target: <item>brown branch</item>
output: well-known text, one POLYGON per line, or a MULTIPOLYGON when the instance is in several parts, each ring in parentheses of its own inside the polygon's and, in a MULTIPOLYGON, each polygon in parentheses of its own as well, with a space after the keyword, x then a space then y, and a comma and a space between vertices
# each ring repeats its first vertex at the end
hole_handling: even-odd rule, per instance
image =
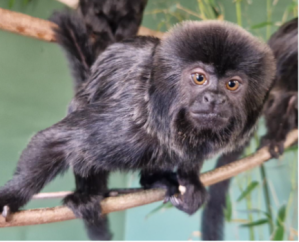
MULTIPOLYGON (((31 37, 41 40, 52 42, 55 42, 54 32, 52 30, 53 27, 57 27, 57 25, 49 21, 33 17, 20 13, 0 8, 0 29, 19 34, 24 36, 31 37)), ((149 35, 154 36, 160 38, 163 36, 163 33, 149 29, 145 27, 140 27, 139 32, 138 30, 138 35, 149 35)))
MULTIPOLYGON (((7 221, 0 215, 0 227, 7 227, 40 224, 56 222, 75 219, 75 217, 71 210, 64 206, 57 206, 59 207, 28 210, 15 213, 8 216, 7 221)), ((261 149, 254 154, 238 161, 232 163, 200 175, 200 179, 205 186, 208 186, 232 177, 243 172, 251 169, 260 165, 271 158, 267 148, 261 149)), ((110 197, 102 201, 101 204, 103 214, 128 209, 134 207, 143 205, 162 200, 165 195, 165 191, 160 189, 151 189, 153 190, 148 190, 120 196, 116 197, 110 197)), ((298 140, 298 130, 294 130, 288 134, 285 144, 285 148, 289 147, 298 140)))
POLYGON ((72 193, 73 192, 67 191, 60 191, 62 192, 57 192, 41 193, 37 194, 32 197, 32 199, 40 200, 47 199, 62 198, 72 193))

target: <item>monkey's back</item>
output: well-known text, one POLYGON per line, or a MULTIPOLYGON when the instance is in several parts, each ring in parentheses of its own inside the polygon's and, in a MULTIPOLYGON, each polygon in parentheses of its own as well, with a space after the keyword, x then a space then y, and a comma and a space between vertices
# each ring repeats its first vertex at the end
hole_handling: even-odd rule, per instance
POLYGON ((168 153, 164 148, 159 147, 156 137, 148 134, 144 127, 147 121, 148 113, 148 88, 152 69, 151 67, 156 46, 159 44, 159 39, 148 37, 137 37, 110 46, 100 55, 94 64, 91 69, 91 77, 78 91, 69 108, 78 116, 78 112, 82 112, 82 126, 82 135, 80 139, 80 150, 84 149, 88 150, 88 159, 81 160, 97 160, 97 164, 103 169, 111 169, 112 166, 120 170, 129 168, 132 169, 146 166, 151 167, 159 167, 159 161, 164 160, 160 165, 171 166, 165 160, 169 160, 168 153), (94 144, 98 146, 93 150, 89 150, 94 144), (106 161, 114 160, 115 164, 106 161))
POLYGON ((145 91, 149 80, 153 54, 156 46, 159 42, 159 39, 148 37, 137 37, 132 39, 128 39, 122 42, 111 45, 97 58, 91 69, 91 75, 89 79, 77 92, 74 99, 79 105, 76 109, 83 106, 94 103, 119 102, 119 104, 124 101, 133 101, 146 93, 140 91, 140 89, 145 91))

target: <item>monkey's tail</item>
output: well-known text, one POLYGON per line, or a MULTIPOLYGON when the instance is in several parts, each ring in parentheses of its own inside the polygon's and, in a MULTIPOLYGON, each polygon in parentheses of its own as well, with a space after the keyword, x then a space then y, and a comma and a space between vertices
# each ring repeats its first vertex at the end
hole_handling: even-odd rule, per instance
MULTIPOLYGON (((209 200, 204 209, 202 216, 201 228, 202 236, 202 240, 215 240, 215 241, 224 239, 223 226, 224 228, 224 210, 226 207, 226 197, 229 187, 230 183, 230 179, 221 182, 214 185, 210 186, 209 191, 209 200)), ((217 168, 230 163, 238 159, 243 152, 244 148, 241 148, 230 153, 222 155, 217 162, 216 168, 217 168)))
POLYGON ((50 20, 58 25, 58 27, 53 28, 55 35, 56 40, 65 52, 68 59, 69 64, 71 68, 75 83, 74 83, 76 91, 81 85, 81 84, 87 80, 90 74, 90 68, 94 61, 96 56, 93 54, 91 41, 87 32, 87 29, 82 18, 75 12, 69 12, 65 11, 63 12, 54 12, 50 20))

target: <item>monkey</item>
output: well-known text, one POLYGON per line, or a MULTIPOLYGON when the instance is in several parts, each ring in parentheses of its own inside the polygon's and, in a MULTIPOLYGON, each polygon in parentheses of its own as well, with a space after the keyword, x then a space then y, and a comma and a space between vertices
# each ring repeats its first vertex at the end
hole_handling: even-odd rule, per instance
MULTIPOLYGON (((147 3, 147 0, 97 0, 80 0, 78 5, 77 14, 55 12, 50 19, 61 27, 54 30, 56 39, 63 48, 69 58, 69 63, 71 67, 74 80, 75 92, 79 87, 85 81, 89 74, 91 66, 97 57, 111 44, 136 35, 142 19, 143 12, 147 3)), ((110 240, 112 235, 109 229, 108 221, 106 216, 102 215, 97 221, 97 223, 85 223, 85 225, 89 238, 95 240, 110 240)), ((78 188, 80 182, 77 178, 76 183, 78 188)), ((71 112, 71 108, 67 111, 71 112)))
MULTIPOLYGON (((77 9, 78 14, 85 25, 84 30, 84 34, 88 35, 88 39, 83 40, 85 35, 81 35, 79 40, 85 42, 85 47, 79 51, 84 51, 85 62, 81 63, 73 63, 71 60, 70 63, 76 65, 72 67, 75 83, 75 89, 88 77, 91 65, 92 65, 98 55, 106 49, 110 44, 121 41, 126 38, 134 37, 137 33, 142 20, 144 10, 148 0, 80 0, 77 9), (80 71, 84 66, 84 72, 80 71)), ((61 14, 57 12, 52 15, 51 20, 54 21, 60 18, 55 16, 61 14)), ((75 41, 77 33, 70 33, 70 40, 75 41)), ((70 47, 67 51, 74 51, 70 47)), ((71 47, 74 44, 70 44, 71 47)))
POLYGON ((283 144, 289 131, 295 128, 298 128, 298 17, 289 21, 280 27, 277 32, 272 35, 268 43, 274 54, 277 64, 276 75, 274 81, 274 85, 270 92, 269 97, 264 108, 264 115, 267 129, 267 133, 262 138, 261 147, 268 146, 272 157, 277 158, 283 154, 284 148, 283 144))
MULTIPOLYGON (((65 198, 63 203, 71 209, 77 217, 82 219, 90 226, 97 226, 101 213, 100 202, 107 190, 107 179, 110 171, 140 171, 140 183, 145 189, 163 185, 166 189, 166 198, 178 209, 190 215, 195 213, 207 198, 207 193, 199 178, 199 172, 204 160, 217 154, 228 152, 245 143, 254 129, 256 122, 260 115, 274 77, 275 71, 274 57, 269 47, 238 26, 231 23, 213 20, 215 21, 188 21, 178 24, 161 39, 148 36, 139 36, 109 45, 97 58, 91 67, 90 74, 78 89, 70 105, 69 114, 59 122, 35 135, 21 155, 14 176, 0 190, 0 213, 6 205, 13 213, 25 204, 59 173, 71 168, 76 178, 76 190, 65 198), (178 186, 185 186, 184 194, 178 193, 178 186)), ((73 51, 73 61, 79 61, 73 51)))
MULTIPOLYGON (((298 127, 298 105, 297 107, 298 94, 298 17, 282 25, 269 39, 268 44, 273 51, 276 62, 276 73, 272 87, 263 109, 263 115, 266 121, 267 134, 262 137, 260 147, 268 146, 269 151, 272 157, 276 158, 283 153, 283 146, 287 133, 291 130, 298 127)), ((224 209, 226 206, 226 195, 229 189, 230 179, 210 186, 209 191, 210 198, 205 207, 202 216, 202 224, 201 228, 203 240, 223 240, 224 214, 224 209)), ((220 167, 238 159, 242 154, 246 146, 246 143, 243 147, 221 156, 218 160, 216 167, 220 167)))

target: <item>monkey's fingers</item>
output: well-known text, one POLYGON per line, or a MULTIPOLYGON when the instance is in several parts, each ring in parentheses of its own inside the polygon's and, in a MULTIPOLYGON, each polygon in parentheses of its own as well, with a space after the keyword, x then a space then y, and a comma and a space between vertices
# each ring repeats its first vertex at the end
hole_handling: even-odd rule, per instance
POLYGON ((182 196, 181 196, 177 194, 174 195, 169 198, 169 201, 174 205, 172 206, 179 207, 183 205, 183 203, 182 196))

